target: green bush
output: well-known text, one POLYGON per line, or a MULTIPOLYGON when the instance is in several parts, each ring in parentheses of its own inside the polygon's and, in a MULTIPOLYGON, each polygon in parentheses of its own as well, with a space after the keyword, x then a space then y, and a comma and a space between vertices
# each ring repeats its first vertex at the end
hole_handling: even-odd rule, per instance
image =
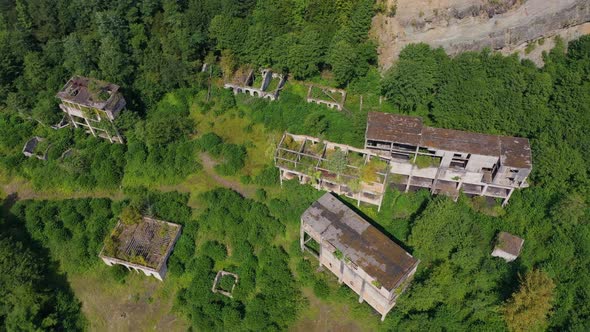
POLYGON ((201 250, 202 254, 207 256, 211 258, 216 262, 221 261, 227 258, 227 251, 226 246, 216 241, 206 241, 202 246, 201 250))
POLYGON ((331 292, 328 283, 323 279, 317 279, 315 283, 314 284, 313 289, 314 293, 318 298, 325 299, 329 296, 331 292))
POLYGON ((255 193, 255 196, 258 201, 262 201, 262 202, 266 200, 267 196, 266 191, 264 189, 258 188, 255 193))
POLYGON ((253 182, 258 185, 263 186, 268 186, 266 187, 273 186, 279 184, 279 172, 278 168, 273 165, 266 165, 259 174, 255 176, 253 182))
POLYGON ((440 164, 440 157, 435 157, 420 155, 418 155, 413 163, 419 168, 438 167, 440 164))
POLYGON ((219 136, 214 133, 210 132, 209 132, 200 137, 197 142, 197 145, 201 151, 209 151, 207 152, 213 151, 220 145, 223 143, 223 139, 219 136))
POLYGON ((214 166, 217 172, 222 175, 233 175, 237 174, 239 170, 243 168, 245 164, 245 160, 247 153, 245 147, 241 145, 231 144, 223 144, 220 155, 224 163, 214 166))
POLYGON ((128 274, 128 272, 127 268, 121 265, 115 265, 109 268, 109 272, 112 278, 117 282, 123 284, 125 283, 125 279, 128 274))

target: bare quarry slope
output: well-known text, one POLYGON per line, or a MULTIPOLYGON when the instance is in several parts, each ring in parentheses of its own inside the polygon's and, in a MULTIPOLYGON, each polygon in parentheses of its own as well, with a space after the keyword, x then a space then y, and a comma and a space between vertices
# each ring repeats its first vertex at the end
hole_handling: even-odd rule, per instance
POLYGON ((385 4, 385 13, 379 14, 374 18, 372 32, 379 43, 379 57, 380 67, 388 69, 406 44, 424 42, 436 47, 442 46, 450 55, 469 50, 478 50, 487 47, 506 53, 518 52, 522 57, 530 58, 537 63, 541 63, 541 52, 553 46, 553 38, 559 34, 565 41, 590 33, 590 0, 383 0, 385 4), (525 53, 525 48, 530 43, 534 44, 525 53))

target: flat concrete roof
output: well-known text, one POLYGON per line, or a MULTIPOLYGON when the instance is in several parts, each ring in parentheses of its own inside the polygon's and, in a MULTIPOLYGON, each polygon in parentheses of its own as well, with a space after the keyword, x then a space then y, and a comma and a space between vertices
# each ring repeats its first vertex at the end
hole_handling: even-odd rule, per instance
POLYGON ((328 242, 369 275, 379 281, 386 289, 391 291, 419 262, 415 258, 360 216, 331 194, 326 193, 306 210, 301 217, 303 222, 309 225, 322 236, 323 240, 328 242))
POLYGON ((495 248, 503 251, 512 255, 517 256, 520 254, 524 241, 524 239, 518 237, 506 232, 500 232, 498 235, 495 248))
POLYGON ((118 85, 102 81, 96 79, 79 76, 73 76, 64 86, 61 91, 57 93, 56 97, 62 100, 106 111, 115 111, 119 108, 120 102, 123 98, 121 94, 118 91, 120 87, 118 85), (103 95, 109 97, 105 98, 102 98, 103 95))
POLYGON ((519 168, 532 168, 531 153, 529 140, 524 138, 484 134, 465 131, 424 126, 420 117, 408 116, 388 113, 374 112, 369 112, 367 123, 366 138, 372 140, 391 142, 424 147, 428 148, 499 157, 502 165, 519 168))

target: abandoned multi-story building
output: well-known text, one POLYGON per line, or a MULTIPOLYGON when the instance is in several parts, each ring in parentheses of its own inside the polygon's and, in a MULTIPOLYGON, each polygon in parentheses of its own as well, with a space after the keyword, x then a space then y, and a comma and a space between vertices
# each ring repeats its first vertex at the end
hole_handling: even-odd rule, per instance
POLYGON ((285 133, 280 141, 275 154, 275 165, 279 168, 281 184, 285 180, 297 179, 301 184, 309 184, 319 190, 324 190, 341 194, 356 200, 358 204, 362 202, 381 206, 386 187, 388 173, 388 160, 369 150, 356 148, 346 145, 334 143, 308 136, 285 133))
POLYGON ((339 283, 344 283, 359 295, 359 303, 365 301, 378 312, 382 315, 382 320, 395 305, 398 297, 408 286, 418 266, 419 261, 340 201, 330 193, 326 193, 306 210, 301 217, 300 240, 301 251, 308 251, 319 260, 319 265, 325 267, 338 277, 339 283))
POLYGON ((272 72, 270 69, 261 69, 259 74, 250 68, 242 67, 235 72, 232 77, 232 81, 224 84, 224 88, 233 90, 234 94, 243 93, 249 94, 250 96, 263 98, 273 100, 277 99, 280 91, 286 82, 285 76, 281 74, 272 72))
POLYGON ((56 97, 61 100, 60 109, 65 112, 71 123, 75 128, 81 127, 94 136, 108 139, 110 142, 123 143, 123 139, 113 122, 115 119, 126 106, 126 102, 119 90, 119 86, 114 84, 105 82, 90 78, 74 76, 65 84, 61 91, 57 93, 56 97))
POLYGON ((167 271, 167 267, 166 263, 181 232, 181 226, 176 224, 143 216, 140 221, 127 224, 119 221, 112 233, 107 239, 103 248, 100 253, 99 257, 109 266, 118 265, 122 265, 129 269, 137 272, 141 271, 148 276, 153 276, 159 280, 163 280, 167 271))
POLYGON ((423 125, 421 118, 417 117, 375 112, 369 112, 366 133, 365 148, 390 159, 391 179, 400 189, 407 191, 413 188, 427 188, 434 194, 446 194, 456 199, 460 192, 470 195, 486 196, 501 199, 504 206, 507 202, 515 189, 528 187, 527 179, 532 169, 531 151, 528 139, 524 138, 491 135, 455 130, 429 127, 423 125))

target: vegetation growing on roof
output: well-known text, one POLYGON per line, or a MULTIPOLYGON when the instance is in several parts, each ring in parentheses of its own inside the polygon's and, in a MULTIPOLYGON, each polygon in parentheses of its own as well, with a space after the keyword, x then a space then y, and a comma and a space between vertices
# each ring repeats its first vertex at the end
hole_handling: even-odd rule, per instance
MULTIPOLYGON (((189 190, 199 222, 193 222, 183 194, 149 194, 153 209, 164 217, 191 225, 178 242, 169 266, 172 277, 165 289, 178 297, 176 316, 185 317, 193 328, 271 330, 291 329, 301 311, 309 310, 300 292, 304 284, 322 296, 320 302, 349 307, 351 318, 376 320, 368 310, 316 269, 299 253, 293 230, 302 212, 320 193, 287 181, 279 191, 276 171, 262 155, 266 147, 251 133, 226 123, 235 119, 258 135, 278 138, 285 131, 311 135, 323 134, 327 140, 362 147, 368 109, 422 115, 428 122, 441 127, 531 138, 534 168, 530 188, 514 194, 509 205, 493 216, 462 197, 455 203, 420 192, 404 194, 388 191, 381 212, 362 204, 359 209, 426 264, 422 264, 410 291, 401 296, 394 311, 379 328, 395 330, 518 330, 523 324, 553 330, 587 330, 590 315, 588 237, 588 173, 589 169, 588 100, 590 37, 583 37, 566 46, 558 39, 556 48, 544 56, 545 67, 537 68, 529 62, 485 51, 465 53, 452 57, 425 45, 411 45, 404 49, 397 64, 381 79, 375 64, 375 47, 368 37, 373 1, 313 1, 292 3, 283 1, 241 1, 126 2, 113 9, 99 4, 39 0, 10 2, 0 19, 0 173, 2 185, 34 197, 125 196, 143 185, 164 190, 189 190), (92 74, 129 90, 129 110, 117 118, 128 145, 110 145, 68 129, 56 131, 46 126, 60 121, 54 94, 71 74, 92 74), (211 86, 208 73, 198 73, 206 53, 221 60, 219 66, 232 69, 241 64, 268 65, 299 79, 349 87, 346 106, 351 116, 304 102, 306 87, 294 81, 286 86, 278 102, 248 101, 221 91, 215 82, 221 74, 214 64, 211 86), (255 141, 234 177, 249 175, 255 184, 269 186, 266 200, 254 202, 235 194, 215 194, 202 200, 198 194, 220 184, 199 173, 196 137, 212 131, 229 143, 255 141), (210 299, 210 276, 218 264, 234 264, 245 277, 236 298, 243 306, 210 299), (490 243, 499 229, 521 233, 527 241, 517 266, 489 259, 490 243), (32 134, 48 138, 52 145, 45 163, 23 158, 21 148, 32 134), (538 269, 544 273, 543 284, 557 287, 520 293, 516 269, 526 276, 538 269), (216 260, 201 252, 203 243, 212 239, 226 245, 227 257, 216 260), (535 300, 535 308, 516 306, 512 298, 535 300), (70 147, 78 152, 71 157, 57 160, 70 147), (56 10, 63 7, 86 10, 56 10), (229 126, 231 135, 221 133, 229 126)), ((97 256, 124 203, 97 198, 25 201, 14 206, 11 217, 23 222, 0 228, 3 263, 0 281, 0 320, 6 330, 84 330, 78 302, 64 281, 52 261, 71 276, 111 279, 110 272, 97 268, 97 256), (15 236, 12 231, 18 224, 27 228, 15 236)))
POLYGON ((440 157, 434 157, 421 155, 417 155, 415 160, 412 160, 412 164, 413 162, 417 167, 423 169, 421 168, 438 167, 440 164, 440 157))

